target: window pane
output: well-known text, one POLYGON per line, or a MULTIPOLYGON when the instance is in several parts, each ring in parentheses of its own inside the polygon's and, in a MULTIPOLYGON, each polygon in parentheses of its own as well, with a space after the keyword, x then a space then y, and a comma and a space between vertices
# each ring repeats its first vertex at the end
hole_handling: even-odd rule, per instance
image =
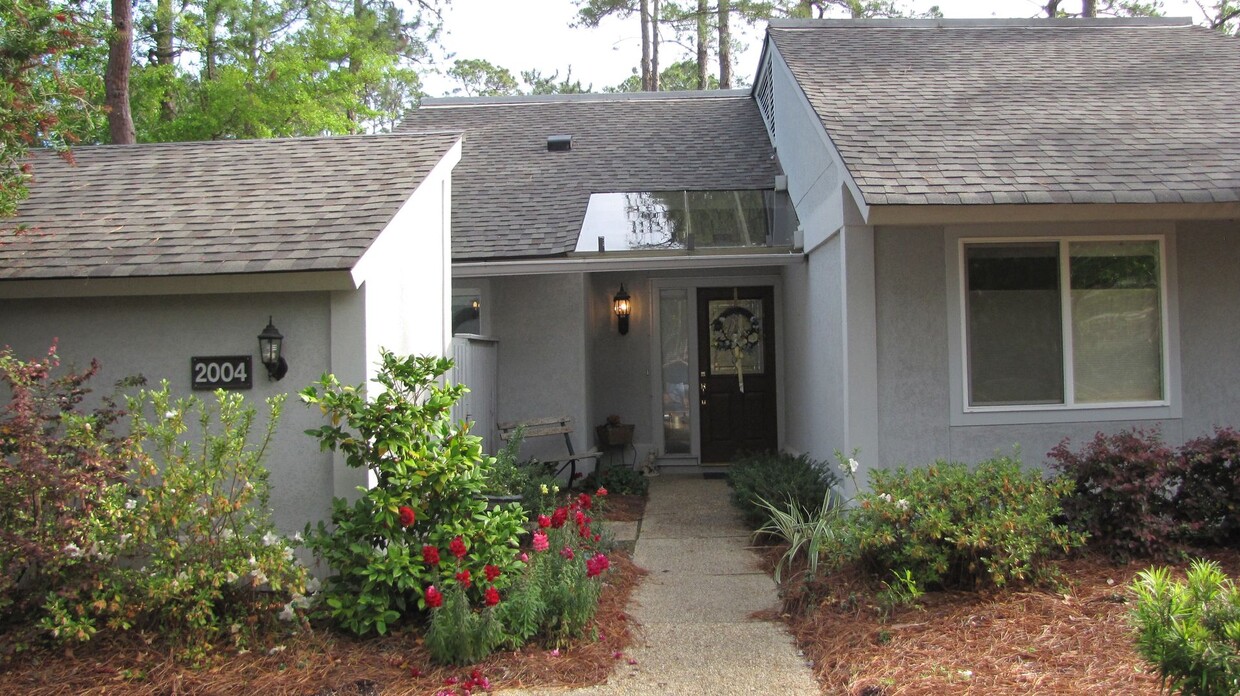
POLYGON ((1075 401, 1083 403, 1103 403, 1133 401, 1157 401, 1163 398, 1161 371, 1162 354, 1159 253, 1158 242, 1070 242, 1071 292, 1075 401))
POLYGON ((452 320, 452 334, 480 334, 480 294, 454 294, 452 298, 451 316, 452 320))
POLYGON ((689 308, 687 290, 683 288, 660 290, 660 323, 664 449, 664 454, 690 454, 690 399, 693 393, 690 387, 689 348, 689 308))
POLYGON ((691 235, 693 247, 698 249, 764 247, 774 243, 790 245, 796 222, 795 215, 779 209, 787 198, 777 200, 774 192, 767 190, 679 191, 594 193, 590 196, 576 248, 576 252, 598 252, 600 236, 606 251, 649 250, 681 250, 689 248, 691 235))
POLYGON ((965 247, 967 274, 967 331, 971 405, 1057 404, 1064 400, 1063 353, 1058 244, 1053 243, 969 245, 965 247))

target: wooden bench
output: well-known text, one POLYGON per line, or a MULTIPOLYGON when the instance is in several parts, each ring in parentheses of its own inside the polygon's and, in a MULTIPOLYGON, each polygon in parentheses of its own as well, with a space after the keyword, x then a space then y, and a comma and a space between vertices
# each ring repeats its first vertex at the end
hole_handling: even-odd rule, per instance
POLYGON ((572 419, 568 417, 552 417, 519 422, 510 422, 497 424, 501 440, 507 442, 521 428, 525 439, 562 435, 567 449, 567 455, 563 457, 539 460, 549 473, 557 477, 567 469, 569 474, 567 487, 571 488, 576 477, 578 462, 597 461, 603 454, 597 450, 575 453, 571 437, 573 432, 572 419))

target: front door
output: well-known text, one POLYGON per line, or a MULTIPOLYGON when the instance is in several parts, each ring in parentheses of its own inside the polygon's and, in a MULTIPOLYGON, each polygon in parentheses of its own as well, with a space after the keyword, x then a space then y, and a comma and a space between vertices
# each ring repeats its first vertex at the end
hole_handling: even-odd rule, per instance
POLYGON ((699 288, 697 296, 701 457, 702 463, 728 463, 740 452, 776 451, 777 437, 774 295, 772 286, 728 288, 699 288))

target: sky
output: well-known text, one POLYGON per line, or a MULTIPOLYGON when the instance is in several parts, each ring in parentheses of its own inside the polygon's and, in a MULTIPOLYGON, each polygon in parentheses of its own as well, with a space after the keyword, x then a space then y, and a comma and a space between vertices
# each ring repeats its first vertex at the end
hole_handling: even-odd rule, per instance
MULTIPOLYGON (((571 66, 573 79, 592 86, 595 92, 620 83, 630 75, 640 59, 640 32, 637 18, 608 20, 596 29, 570 28, 577 12, 573 0, 452 0, 445 17, 444 47, 457 58, 481 58, 508 69, 517 77, 522 70, 537 69, 548 75, 558 70, 562 78, 571 66)), ((904 3, 921 12, 937 4, 946 18, 1040 17, 1043 3, 1035 0, 914 0, 904 3)), ((756 69, 761 47, 761 29, 750 29, 741 38, 747 45, 745 50, 736 56, 736 74, 750 81, 756 69)), ((1199 22, 1201 13, 1191 0, 1163 0, 1164 13, 1169 16, 1188 16, 1199 22)), ((449 96, 456 84, 444 75, 423 75, 426 93, 433 96, 449 96)), ((661 63, 666 65, 688 55, 679 46, 663 45, 661 63)), ((1071 9, 1076 0, 1065 0, 1064 7, 1071 9)))

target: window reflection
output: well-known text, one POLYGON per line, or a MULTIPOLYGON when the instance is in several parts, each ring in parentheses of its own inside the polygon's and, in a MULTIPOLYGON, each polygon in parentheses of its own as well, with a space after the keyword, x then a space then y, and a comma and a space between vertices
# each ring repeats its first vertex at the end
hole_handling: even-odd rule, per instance
POLYGON ((660 290, 660 327, 664 450, 664 454, 691 454, 690 408, 692 393, 690 387, 689 346, 689 307, 687 290, 682 288, 660 290))
POLYGON ((668 191, 591 194, 576 252, 598 252, 601 237, 604 251, 742 248, 789 245, 796 225, 795 215, 784 194, 761 190, 729 190, 725 191, 668 191))

